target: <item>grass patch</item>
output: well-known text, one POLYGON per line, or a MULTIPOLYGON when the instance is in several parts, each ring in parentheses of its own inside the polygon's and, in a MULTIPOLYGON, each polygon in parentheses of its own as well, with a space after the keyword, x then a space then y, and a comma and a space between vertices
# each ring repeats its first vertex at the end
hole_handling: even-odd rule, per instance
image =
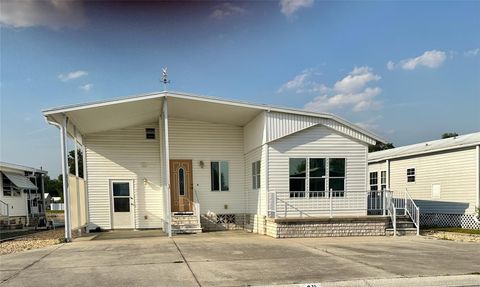
POLYGON ((64 210, 51 210, 47 211, 47 214, 63 214, 64 212, 64 210))
POLYGON ((453 232, 467 234, 473 234, 480 235, 480 230, 476 229, 466 229, 458 227, 429 227, 425 228, 422 228, 422 231, 434 231, 453 232))

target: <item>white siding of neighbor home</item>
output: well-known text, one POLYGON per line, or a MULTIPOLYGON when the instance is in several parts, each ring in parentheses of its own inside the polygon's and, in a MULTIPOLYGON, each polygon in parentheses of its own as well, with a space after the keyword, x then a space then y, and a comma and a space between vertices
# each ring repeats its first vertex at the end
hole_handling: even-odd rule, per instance
MULTIPOLYGON (((27 196, 26 196, 25 192, 21 191, 20 194, 22 196, 4 196, 3 193, 3 178, 0 173, 0 200, 1 200, 9 205, 9 215, 12 216, 26 216, 27 214, 26 200, 27 196)), ((19 172, 14 170, 4 170, 6 171, 19 174, 24 175, 23 171, 19 172)))
POLYGON ((295 114, 276 112, 268 112, 266 116, 266 124, 268 132, 267 131, 266 143, 283 137, 316 125, 322 125, 330 128, 338 132, 346 135, 358 140, 367 142, 371 144, 375 144, 375 141, 366 135, 332 119, 307 116, 295 114))
POLYGON ((98 226, 105 229, 111 229, 110 180, 134 180, 133 186, 135 207, 135 216, 136 228, 161 228, 163 215, 162 190, 160 163, 160 152, 158 126, 158 122, 152 124, 103 132, 94 134, 89 134, 85 136, 88 184, 89 204, 89 218, 94 227, 98 226), (145 128, 156 128, 156 140, 145 139, 145 128), (146 178, 148 183, 143 183, 146 178))
POLYGON ((265 112, 261 112, 261 113, 247 124, 244 128, 244 152, 247 153, 251 151, 256 148, 260 147, 264 142, 265 144, 266 137, 265 120, 265 116, 266 118, 265 112))
MULTIPOLYGON (((365 143, 355 140, 329 128, 319 125, 317 125, 277 140, 269 144, 269 191, 286 196, 289 191, 289 158, 346 158, 346 190, 362 192, 367 190, 366 182, 367 166, 367 146, 365 143)), ((308 207, 315 199, 291 198, 286 197, 286 201, 296 206, 308 207)), ((359 208, 355 210, 345 211, 345 214, 349 214, 366 215, 366 208, 361 209, 359 208)), ((363 196, 359 196, 355 206, 363 206, 365 199, 364 192, 363 196)), ((308 213, 312 215, 327 215, 329 210, 323 210, 308 213)), ((277 202, 277 206, 281 203, 277 202)))
POLYGON ((390 178, 391 190, 400 192, 400 194, 407 188, 409 193, 419 206, 422 213, 474 214, 477 194, 476 187, 476 152, 475 147, 469 148, 417 156, 401 159, 394 159, 390 160, 390 178), (415 168, 415 174, 416 178, 415 182, 407 182, 406 170, 409 168, 415 168), (440 185, 441 189, 440 198, 432 198, 432 185, 440 185))
POLYGON ((188 159, 192 160, 193 171, 194 199, 200 203, 201 212, 204 214, 210 212, 220 214, 245 213, 245 180, 243 128, 224 124, 219 124, 187 120, 175 118, 169 118, 169 125, 170 159, 188 159), (229 161, 229 191, 211 191, 210 165, 211 161, 229 161), (200 161, 204 161, 204 167, 200 168, 200 161))

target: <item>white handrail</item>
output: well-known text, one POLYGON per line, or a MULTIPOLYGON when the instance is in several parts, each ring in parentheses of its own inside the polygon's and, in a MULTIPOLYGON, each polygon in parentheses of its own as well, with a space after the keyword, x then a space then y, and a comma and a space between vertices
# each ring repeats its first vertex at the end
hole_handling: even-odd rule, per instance
POLYGON ((387 210, 391 218, 393 229, 393 236, 396 236, 397 232, 396 231, 396 209, 393 198, 393 193, 391 192, 386 192, 385 194, 386 198, 387 210))
POLYGON ((0 201, 1 205, 2 203, 2 208, 0 208, 1 215, 0 213, 0 215, 8 217, 7 218, 8 223, 9 221, 9 204, 1 200, 0 201), (3 212, 4 208, 6 212, 5 213, 3 212))
POLYGON ((418 206, 417 206, 412 198, 409 193, 407 189, 405 189, 405 212, 412 220, 412 221, 416 227, 417 231, 417 235, 421 234, 420 233, 419 231, 420 229, 420 211, 418 206))

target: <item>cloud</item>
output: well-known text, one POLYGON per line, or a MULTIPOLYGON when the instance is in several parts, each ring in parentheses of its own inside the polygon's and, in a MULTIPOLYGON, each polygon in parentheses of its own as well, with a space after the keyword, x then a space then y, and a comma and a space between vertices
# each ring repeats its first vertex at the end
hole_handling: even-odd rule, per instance
POLYGON ((58 75, 58 79, 65 82, 71 80, 86 76, 89 74, 85 71, 79 70, 77 71, 70 72, 66 74, 62 74, 58 75))
POLYGON ((381 77, 373 73, 371 68, 365 66, 363 67, 356 67, 346 76, 342 79, 336 82, 332 88, 326 87, 323 92, 303 107, 307 110, 322 112, 342 108, 351 108, 353 112, 358 112, 370 110, 380 109, 382 106, 381 102, 376 100, 376 98, 383 90, 379 87, 373 87, 367 86, 372 82, 380 81, 381 77))
POLYGON ((210 15, 210 19, 211 18, 218 20, 221 20, 228 17, 245 13, 246 11, 245 9, 239 6, 237 6, 227 2, 226 2, 215 6, 214 9, 210 15))
POLYGON ((468 57, 472 57, 477 56, 480 52, 480 48, 476 48, 476 49, 469 50, 464 52, 464 55, 468 57))
POLYGON ((418 57, 405 59, 400 61, 397 63, 390 61, 387 64, 387 69, 392 70, 399 67, 405 70, 413 70, 420 66, 422 66, 433 69, 438 67, 446 60, 447 56, 446 52, 435 50, 430 50, 432 51, 427 51, 418 57))
POLYGON ((320 73, 315 71, 315 69, 306 69, 296 76, 291 80, 283 84, 277 91, 277 93, 292 92, 300 94, 301 93, 325 92, 329 89, 325 85, 316 83, 312 78, 316 75, 320 75, 320 73))
POLYGON ((93 84, 89 83, 84 85, 83 85, 79 87, 81 89, 85 91, 86 92, 90 91, 93 87, 93 84))
POLYGON ((355 123, 357 125, 364 129, 369 130, 376 130, 380 127, 379 126, 378 122, 383 118, 381 115, 377 115, 377 116, 372 117, 364 121, 355 123))
POLYGON ((314 0, 280 0, 280 10, 285 16, 289 17, 295 14, 296 11, 302 8, 307 8, 313 6, 314 0))
POLYGON ((49 0, 40 1, 36 0, 2 0, 2 3, 0 11, 0 24, 17 28, 40 26, 44 26, 54 29, 58 29, 65 27, 77 28, 81 26, 87 21, 84 13, 83 2, 79 1, 49 0))

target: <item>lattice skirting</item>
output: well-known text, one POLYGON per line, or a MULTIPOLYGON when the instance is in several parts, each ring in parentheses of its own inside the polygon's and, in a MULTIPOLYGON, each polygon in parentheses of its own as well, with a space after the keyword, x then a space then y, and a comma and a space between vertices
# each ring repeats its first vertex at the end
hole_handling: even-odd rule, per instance
POLYGON ((420 217, 420 224, 424 226, 454 227, 460 227, 468 229, 480 229, 480 223, 476 216, 472 214, 454 214, 432 213, 422 213, 420 217))
POLYGON ((245 214, 215 214, 201 214, 201 225, 204 230, 209 231, 230 230, 243 229, 245 220, 245 214))

